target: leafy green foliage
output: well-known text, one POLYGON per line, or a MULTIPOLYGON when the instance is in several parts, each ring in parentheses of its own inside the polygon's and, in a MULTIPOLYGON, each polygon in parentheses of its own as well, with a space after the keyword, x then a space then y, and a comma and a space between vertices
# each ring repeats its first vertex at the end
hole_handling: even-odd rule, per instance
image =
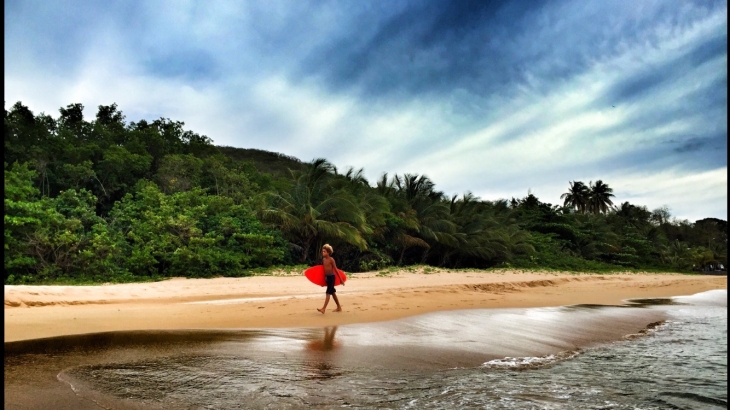
POLYGON ((106 281, 126 272, 120 265, 113 235, 108 231, 106 222, 95 213, 96 197, 86 190, 70 190, 61 192, 57 198, 38 198, 37 191, 31 184, 33 172, 24 165, 6 169, 5 176, 6 189, 5 208, 5 283, 47 281, 70 276, 80 272, 93 276, 97 281, 106 281))
POLYGON ((184 129, 184 123, 164 118, 128 123, 116 104, 100 106, 94 118, 84 119, 82 104, 72 104, 60 109, 57 119, 43 113, 36 115, 19 101, 5 112, 5 283, 85 283, 142 281, 173 276, 197 277, 238 276, 317 263, 323 243, 334 245, 339 266, 349 271, 380 271, 405 266, 467 268, 515 267, 599 272, 626 269, 696 271, 727 262, 727 221, 710 218, 692 222, 673 219, 667 206, 651 210, 626 202, 613 206, 613 190, 601 180, 592 182, 570 181, 561 206, 544 203, 532 194, 512 200, 484 201, 467 192, 447 198, 425 174, 382 175, 372 186, 359 170, 348 168, 343 174, 324 158, 306 163, 286 155, 261 150, 213 146, 209 138, 184 129))
POLYGON ((266 230, 245 205, 235 205, 232 199, 220 196, 208 195, 200 188, 168 195, 164 193, 152 182, 141 181, 135 194, 128 194, 117 204, 111 214, 111 228, 123 234, 125 240, 122 245, 122 250, 130 270, 134 275, 147 276, 155 275, 164 276, 206 277, 230 274, 236 276, 246 269, 282 263, 286 247, 279 232, 266 230))
POLYGON ((249 149, 223 146, 217 147, 220 152, 227 157, 237 162, 246 162, 251 164, 260 172, 280 177, 289 178, 291 170, 298 171, 305 171, 309 165, 296 158, 282 154, 256 149, 249 149))
POLYGON ((292 191, 269 195, 269 205, 260 211, 262 220, 279 226, 284 235, 300 249, 300 261, 304 262, 309 258, 316 257, 326 238, 336 239, 364 250, 368 246, 362 234, 366 227, 364 211, 358 205, 355 197, 345 189, 339 189, 332 183, 334 167, 325 160, 317 159, 305 172, 293 172, 294 184, 292 191))

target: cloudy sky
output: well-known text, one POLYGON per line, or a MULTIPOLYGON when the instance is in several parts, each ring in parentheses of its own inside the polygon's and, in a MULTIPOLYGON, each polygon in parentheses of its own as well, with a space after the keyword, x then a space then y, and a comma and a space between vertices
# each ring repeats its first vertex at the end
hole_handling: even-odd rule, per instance
POLYGON ((486 200, 521 198, 531 192, 544 202, 557 204, 571 181, 603 181, 614 189, 616 204, 626 201, 652 209, 666 205, 674 217, 692 221, 706 217, 727 218, 727 1, 653 0, 501 1, 394 0, 102 1, 6 0, 5 5, 5 108, 20 100, 34 112, 59 116, 58 109, 72 103, 83 103, 87 118, 94 118, 97 106, 117 103, 128 121, 168 118, 185 123, 185 128, 210 137, 215 144, 280 152, 307 161, 324 156, 343 172, 347 167, 362 168, 373 186, 382 174, 425 174, 448 196, 469 191, 486 200))

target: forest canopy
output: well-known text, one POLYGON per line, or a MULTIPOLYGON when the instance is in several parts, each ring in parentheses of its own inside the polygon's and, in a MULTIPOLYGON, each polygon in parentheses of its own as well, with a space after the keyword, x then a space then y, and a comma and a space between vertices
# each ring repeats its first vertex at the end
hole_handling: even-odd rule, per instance
POLYGON ((468 192, 448 197, 424 174, 383 175, 378 181, 367 181, 361 169, 339 170, 324 157, 305 162, 287 155, 259 150, 214 146, 211 139, 184 128, 184 123, 163 118, 128 123, 116 104, 99 106, 95 118, 85 119, 81 103, 60 108, 58 117, 34 113, 19 101, 4 113, 5 149, 5 284, 32 283, 137 281, 173 277, 245 276, 260 268, 316 264, 322 244, 332 243, 341 268, 353 272, 419 264, 451 268, 511 267, 591 271, 639 269, 692 272, 727 262, 727 221, 708 217, 694 222, 673 218, 668 208, 651 209, 617 199, 605 181, 567 181, 562 204, 544 203, 530 193, 522 198, 483 200, 468 192))

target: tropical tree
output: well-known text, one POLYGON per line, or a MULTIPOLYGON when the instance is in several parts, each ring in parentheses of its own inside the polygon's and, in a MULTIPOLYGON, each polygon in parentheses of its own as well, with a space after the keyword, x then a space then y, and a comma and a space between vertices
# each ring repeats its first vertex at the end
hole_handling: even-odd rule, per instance
POLYGON ((430 246, 440 244, 451 247, 459 246, 459 242, 454 235, 456 231, 456 226, 450 219, 448 201, 442 192, 435 190, 435 184, 425 175, 405 174, 401 177, 396 174, 393 178, 393 185, 399 197, 403 200, 402 204, 406 205, 406 213, 413 213, 418 223, 416 235, 430 245, 422 254, 419 262, 424 264, 428 257, 430 246))
POLYGON ((419 227, 419 223, 416 212, 409 205, 405 197, 401 196, 401 192, 396 186, 396 181, 399 177, 397 175, 388 180, 388 173, 384 173, 378 181, 375 189, 376 193, 387 200, 391 211, 386 216, 385 225, 380 233, 373 238, 376 241, 382 241, 386 249, 391 252, 391 257, 395 260, 398 265, 401 265, 406 251, 413 248, 429 249, 430 245, 418 236, 419 227))
POLYGON ((255 193, 259 193, 260 189, 257 183, 251 181, 249 174, 246 169, 246 164, 236 163, 220 154, 208 156, 204 159, 201 180, 201 186, 209 187, 209 192, 216 195, 229 197, 233 199, 235 203, 240 204, 246 202, 253 197, 255 193))
POLYGON ((671 217, 671 213, 668 206, 664 205, 664 206, 652 210, 649 219, 655 226, 660 226, 669 222, 671 217))
POLYGON ((585 213, 588 207, 590 196, 590 190, 582 181, 570 181, 570 189, 565 193, 561 195, 561 199, 564 199, 564 206, 571 208, 573 208, 580 213, 585 213))
POLYGON ((33 186, 32 179, 35 175, 35 171, 28 168, 28 163, 19 164, 15 162, 11 167, 4 163, 4 262, 5 282, 13 282, 16 276, 34 271, 39 259, 31 251, 28 238, 41 229, 48 213, 39 200, 40 192, 33 186))
POLYGON ((208 277, 216 275, 236 276, 245 274, 244 270, 281 263, 284 259, 286 244, 279 232, 266 229, 247 206, 234 204, 232 198, 207 194, 201 187, 168 195, 161 191, 152 181, 140 181, 134 195, 128 194, 118 202, 110 214, 110 228, 125 239, 118 244, 125 257, 123 262, 134 276, 169 276, 208 277))
POLYGON ((198 186, 202 173, 203 161, 191 154, 184 155, 176 154, 164 156, 161 160, 159 168, 156 175, 157 183, 165 193, 172 193, 190 190, 192 188, 198 186))
POLYGON ((480 267, 490 266, 500 262, 511 261, 515 255, 534 252, 534 248, 525 241, 529 238, 529 233, 518 226, 510 217, 510 213, 506 201, 489 202, 480 200, 472 194, 468 192, 459 199, 456 195, 452 197, 450 207, 450 218, 457 227, 454 236, 459 242, 458 247, 442 246, 439 252, 442 256, 442 265, 446 264, 448 258, 452 258, 451 267, 469 266, 480 267))
POLYGON ((361 250, 368 248, 362 233, 367 230, 365 216, 354 197, 346 189, 335 189, 333 179, 336 169, 331 163, 322 158, 313 160, 306 171, 292 171, 292 177, 295 183, 289 192, 277 193, 269 192, 269 205, 258 213, 263 221, 276 224, 299 252, 299 262, 306 262, 308 258, 316 258, 316 251, 322 245, 322 241, 329 238, 337 239, 356 246, 361 250))
POLYGON ((483 238, 486 231, 486 227, 487 217, 479 212, 479 199, 470 192, 466 192, 460 199, 457 195, 452 196, 449 205, 449 220, 453 223, 455 227, 453 235, 457 242, 456 246, 449 246, 445 244, 437 244, 436 248, 436 252, 439 256, 439 266, 445 266, 448 264, 458 265, 466 256, 470 256, 487 259, 488 255, 484 252, 492 249, 488 248, 482 248, 483 238))
POLYGON ((591 181, 590 183, 590 190, 587 210, 593 214, 606 213, 614 205, 610 198, 614 197, 612 188, 611 188, 601 180, 597 180, 595 184, 591 181))
POLYGON ((345 256, 347 265, 357 267, 363 270, 379 269, 393 263, 393 258, 386 253, 387 244, 386 237, 388 233, 387 221, 393 217, 388 200, 378 192, 376 188, 371 187, 364 175, 364 169, 356 170, 350 166, 345 173, 337 176, 333 181, 333 186, 337 189, 344 189, 352 195, 365 217, 365 225, 362 234, 368 245, 366 250, 362 251, 355 246, 344 243, 340 246, 339 254, 345 256))
POLYGON ((116 238, 108 231, 106 222, 95 214, 96 198, 86 190, 65 190, 56 198, 40 197, 38 189, 31 184, 35 173, 27 167, 26 163, 20 165, 16 163, 9 169, 5 169, 5 283, 11 283, 50 280, 77 275, 83 275, 105 281, 126 270, 121 266, 122 259, 115 249, 116 238))
POLYGON ((628 202, 623 202, 609 217, 614 222, 618 229, 624 229, 631 228, 641 230, 649 228, 651 214, 646 207, 633 205, 628 202))

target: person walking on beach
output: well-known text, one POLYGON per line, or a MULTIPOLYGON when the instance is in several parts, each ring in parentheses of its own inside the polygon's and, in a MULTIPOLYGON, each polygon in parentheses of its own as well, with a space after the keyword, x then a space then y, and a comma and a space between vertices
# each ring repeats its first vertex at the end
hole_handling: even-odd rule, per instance
MULTIPOLYGON (((333 248, 329 244, 325 244, 322 248, 323 265, 325 274, 325 279, 327 287, 326 292, 326 299, 322 308, 317 310, 323 314, 329 302, 331 295, 338 307, 333 312, 341 312, 342 310, 337 296, 335 293, 335 274, 339 275, 337 269, 335 260, 331 256, 333 252, 333 248)), ((340 281, 344 287, 344 282, 340 281)))

